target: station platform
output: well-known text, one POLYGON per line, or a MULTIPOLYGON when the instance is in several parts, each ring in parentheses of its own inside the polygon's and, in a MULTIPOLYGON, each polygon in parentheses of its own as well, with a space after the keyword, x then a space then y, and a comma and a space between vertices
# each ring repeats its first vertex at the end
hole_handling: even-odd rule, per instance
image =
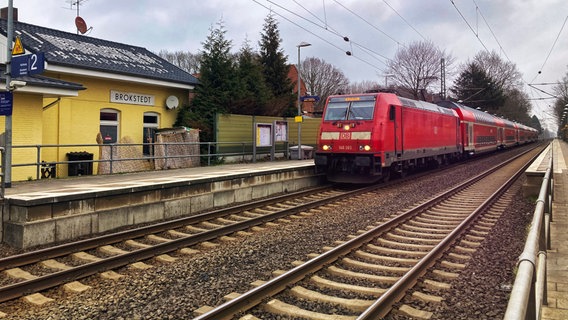
POLYGON ((5 188, 5 198, 26 200, 39 199, 55 196, 78 194, 89 192, 130 188, 154 184, 162 184, 172 182, 190 182, 199 180, 238 177, 244 174, 252 175, 259 172, 282 170, 287 170, 295 168, 309 168, 314 166, 314 159, 307 160, 289 160, 266 162, 228 164, 213 166, 178 169, 150 171, 109 175, 89 175, 69 177, 60 179, 45 179, 29 181, 20 181, 12 182, 11 188, 5 188))
POLYGON ((296 191, 321 184, 325 177, 315 174, 314 160, 288 160, 225 165, 110 175, 83 176, 58 179, 45 179, 32 181, 12 182, 11 188, 5 188, 0 223, 0 240, 16 248, 29 248, 40 245, 52 244, 80 237, 89 236, 130 226, 186 216, 235 203, 256 200, 270 195, 296 191))
POLYGON ((567 167, 568 159, 568 143, 558 139, 552 141, 554 191, 552 207, 552 221, 550 225, 551 249, 547 251, 547 300, 548 304, 543 306, 541 318, 547 320, 568 319, 568 171, 567 167))

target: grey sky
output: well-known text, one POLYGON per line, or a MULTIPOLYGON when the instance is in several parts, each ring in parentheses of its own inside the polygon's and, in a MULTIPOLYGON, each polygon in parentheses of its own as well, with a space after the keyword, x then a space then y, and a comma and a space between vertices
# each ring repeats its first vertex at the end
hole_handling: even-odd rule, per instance
MULTIPOLYGON (((291 64, 297 62, 297 44, 303 41, 313 44, 301 50, 301 57, 316 56, 336 66, 352 81, 372 80, 384 83, 385 59, 392 58, 399 47, 412 42, 428 39, 456 58, 456 66, 472 58, 479 51, 488 49, 500 53, 503 59, 515 63, 525 82, 525 90, 533 98, 534 112, 541 118, 549 117, 547 109, 554 101, 546 94, 533 89, 526 84, 554 83, 560 80, 568 72, 568 25, 559 33, 568 15, 568 2, 564 0, 340 0, 171 0, 165 1, 147 0, 85 0, 80 7, 80 14, 92 29, 88 36, 140 46, 156 52, 163 49, 171 51, 184 50, 199 52, 210 28, 222 19, 236 52, 247 38, 256 49, 264 21, 270 8, 277 14, 283 49, 291 64), (349 37, 352 43, 342 41, 343 36, 349 37), (347 56, 344 51, 351 51, 354 56, 347 56)), ((75 5, 71 9, 70 0, 14 0, 14 6, 18 8, 20 21, 75 33, 74 19, 77 13, 75 5)), ((552 85, 536 85, 543 91, 552 92, 552 85)), ((0 0, 1 6, 7 6, 8 0, 0 0)), ((451 85, 451 79, 447 79, 447 86, 451 85)))

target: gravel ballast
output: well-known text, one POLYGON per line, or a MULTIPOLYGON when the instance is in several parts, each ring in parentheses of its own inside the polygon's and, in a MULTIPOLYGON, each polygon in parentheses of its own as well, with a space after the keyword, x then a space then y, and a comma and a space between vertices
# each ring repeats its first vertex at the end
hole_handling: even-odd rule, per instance
MULTIPOLYGON (((7 314, 6 319, 185 319, 192 318, 196 309, 205 305, 215 306, 224 302, 223 297, 232 292, 243 292, 251 288, 250 283, 271 278, 274 270, 291 268, 294 260, 307 260, 306 253, 322 252, 322 247, 332 245, 335 240, 345 240, 347 236, 403 209, 408 208, 447 189, 467 177, 471 177, 492 166, 501 159, 511 157, 506 153, 459 166, 388 190, 384 190, 360 200, 348 200, 342 206, 287 223, 283 223, 229 242, 222 242, 215 248, 203 249, 198 253, 191 255, 172 254, 180 259, 172 263, 161 263, 153 260, 146 262, 153 267, 147 270, 136 270, 126 267, 115 271, 125 276, 118 280, 104 280, 96 275, 80 281, 93 287, 89 290, 80 294, 67 293, 60 287, 42 293, 56 300, 41 307, 31 306, 19 300, 0 305, 0 311, 7 314)), ((502 318, 513 279, 513 269, 523 246, 527 223, 530 219, 534 206, 517 194, 511 207, 494 228, 496 230, 477 252, 475 258, 462 273, 435 313, 435 319, 483 319, 502 318)), ((8 254, 12 249, 0 245, 0 254, 8 254)))

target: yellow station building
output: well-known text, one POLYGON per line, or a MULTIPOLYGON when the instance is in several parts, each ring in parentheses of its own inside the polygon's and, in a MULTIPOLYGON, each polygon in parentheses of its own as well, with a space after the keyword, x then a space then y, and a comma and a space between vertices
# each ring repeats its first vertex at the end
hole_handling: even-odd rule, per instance
MULTIPOLYGON (((177 107, 188 103, 189 94, 198 82, 196 78, 144 48, 14 21, 14 37, 19 37, 26 54, 44 53, 45 61, 43 74, 12 79, 26 84, 13 90, 12 139, 12 181, 37 179, 40 167, 31 164, 43 161, 54 163, 69 161, 72 155, 91 154, 94 161, 92 171, 96 175, 100 150, 97 141, 107 144, 124 142, 139 143, 151 142, 156 129, 172 127, 176 119, 177 107)), ((0 19, 0 58, 6 62, 7 45, 13 46, 14 41, 7 41, 7 19, 0 19)), ((65 163, 55 164, 57 177, 72 175, 65 163)), ((0 115, 0 132, 4 137, 5 127, 5 117, 0 115)))

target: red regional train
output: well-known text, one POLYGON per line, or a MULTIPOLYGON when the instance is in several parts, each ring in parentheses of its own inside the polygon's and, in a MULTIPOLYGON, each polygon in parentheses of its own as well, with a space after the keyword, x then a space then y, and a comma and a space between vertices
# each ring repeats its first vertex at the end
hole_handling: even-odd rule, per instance
POLYGON ((403 175, 416 168, 434 166, 463 158, 471 155, 495 150, 533 141, 538 138, 538 132, 532 128, 459 104, 447 101, 437 104, 403 98, 391 93, 371 93, 367 94, 341 95, 330 96, 326 103, 318 138, 318 146, 315 155, 316 171, 326 173, 329 181, 348 183, 368 183, 387 179, 393 174, 403 175))

